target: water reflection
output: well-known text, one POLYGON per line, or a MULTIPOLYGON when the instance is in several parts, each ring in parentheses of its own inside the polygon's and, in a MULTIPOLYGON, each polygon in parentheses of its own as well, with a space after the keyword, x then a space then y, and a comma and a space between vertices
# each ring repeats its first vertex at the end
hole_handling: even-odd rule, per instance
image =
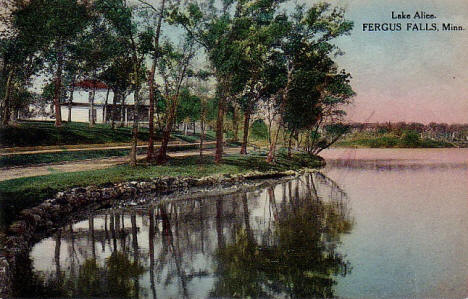
POLYGON ((27 278, 20 283, 28 282, 28 287, 16 287, 18 296, 38 295, 80 297, 148 297, 152 298, 235 297, 332 297, 337 277, 346 275, 351 271, 351 266, 339 249, 340 235, 351 231, 353 224, 348 208, 346 194, 332 181, 318 173, 304 176, 296 180, 275 184, 250 192, 241 192, 224 196, 166 202, 162 204, 108 210, 92 215, 86 220, 64 227, 53 236, 42 241, 34 247, 30 255, 33 261, 34 272, 30 263, 18 276, 27 278))

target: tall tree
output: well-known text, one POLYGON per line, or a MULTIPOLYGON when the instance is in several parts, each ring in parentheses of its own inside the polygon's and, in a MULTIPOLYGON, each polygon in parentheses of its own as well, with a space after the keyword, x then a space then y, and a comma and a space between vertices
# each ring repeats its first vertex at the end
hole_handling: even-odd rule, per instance
POLYGON ((132 145, 130 155, 130 164, 136 166, 136 157, 138 138, 139 110, 140 100, 140 91, 145 72, 144 67, 144 60, 145 56, 151 48, 152 34, 138 16, 138 7, 129 5, 126 0, 100 0, 97 4, 103 13, 108 22, 112 25, 117 37, 119 41, 127 50, 131 59, 132 67, 132 71, 129 75, 132 86, 134 100, 132 132, 132 145))
POLYGON ((191 61, 195 53, 193 41, 194 40, 188 39, 181 50, 182 51, 178 51, 168 42, 164 44, 164 55, 159 61, 159 71, 164 83, 164 96, 167 102, 165 125, 163 131, 163 139, 156 160, 159 165, 167 161, 167 146, 169 141, 173 126, 176 120, 177 108, 179 102, 182 85, 188 73, 191 61))
POLYGON ((89 19, 86 6, 75 0, 38 0, 25 3, 22 7, 15 12, 16 18, 15 26, 22 32, 28 32, 29 36, 34 36, 36 40, 42 40, 42 43, 47 43, 48 47, 45 52, 45 56, 47 61, 54 73, 54 82, 55 86, 54 95, 55 125, 60 127, 62 122, 60 96, 62 88, 63 70, 65 62, 68 58, 68 47, 76 37, 78 33, 83 31, 89 19))
POLYGON ((111 64, 104 69, 100 76, 100 80, 104 81, 108 86, 112 89, 113 93, 112 105, 110 106, 110 110, 111 126, 114 130, 115 126, 115 121, 117 118, 117 104, 120 103, 121 107, 120 115, 121 125, 123 122, 123 112, 125 101, 125 96, 131 88, 131 84, 130 77, 127 75, 132 72, 132 64, 131 57, 123 53, 113 58, 111 64))
MULTIPOLYGON (((273 120, 275 125, 271 127, 269 140, 270 144, 267 162, 272 162, 275 157, 276 147, 280 130, 285 126, 283 117, 287 107, 292 107, 290 100, 306 96, 309 100, 308 104, 314 109, 321 109, 320 104, 316 100, 326 96, 323 92, 329 82, 327 78, 327 70, 320 66, 323 61, 330 63, 332 54, 340 54, 339 49, 330 42, 339 36, 349 34, 354 24, 344 19, 344 9, 334 8, 325 3, 318 3, 307 9, 302 6, 297 6, 293 12, 288 16, 288 31, 280 40, 271 57, 275 59, 274 64, 279 64, 276 71, 281 80, 276 81, 277 92, 269 99, 270 107, 276 111, 273 120), (305 79, 312 84, 304 84, 305 79)), ((310 117, 316 116, 313 110, 310 117)))
POLYGON ((155 78, 155 74, 159 56, 160 56, 160 45, 159 47, 161 33, 161 29, 163 21, 165 14, 166 0, 162 0, 159 10, 149 3, 143 0, 139 0, 142 4, 150 9, 156 16, 153 16, 153 19, 157 18, 155 27, 156 27, 153 39, 154 48, 151 50, 152 58, 152 65, 148 76, 149 98, 149 135, 147 155, 147 161, 149 162, 154 159, 154 122, 155 106, 158 103, 155 103, 156 95, 155 78))
POLYGON ((214 2, 208 1, 200 4, 191 3, 186 7, 186 12, 175 11, 171 16, 172 20, 182 25, 193 38, 204 47, 207 57, 214 72, 214 76, 217 82, 216 88, 218 101, 218 108, 216 126, 216 147, 215 162, 218 163, 221 161, 223 150, 224 117, 227 103, 232 100, 235 94, 235 74, 240 73, 239 62, 241 61, 242 49, 240 42, 248 33, 249 23, 244 21, 243 14, 245 7, 249 7, 245 1, 224 1, 221 8, 216 7, 214 2))
POLYGON ((16 86, 22 89, 30 85, 31 81, 31 77, 39 71, 43 64, 43 55, 38 54, 45 49, 48 43, 48 38, 37 34, 41 31, 35 31, 37 27, 31 20, 29 14, 25 11, 27 4, 9 1, 11 2, 2 2, 4 11, 0 16, 3 27, 0 32, 0 63, 1 67, 0 78, 0 91, 2 112, 0 116, 2 120, 2 125, 8 125, 10 118, 10 111, 13 106, 17 106, 12 95, 16 86))

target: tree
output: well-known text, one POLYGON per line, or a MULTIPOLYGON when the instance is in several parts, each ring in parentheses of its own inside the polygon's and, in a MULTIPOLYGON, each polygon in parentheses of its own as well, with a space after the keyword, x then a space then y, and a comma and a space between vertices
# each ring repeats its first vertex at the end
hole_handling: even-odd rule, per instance
POLYGON ((128 56, 127 51, 126 44, 121 41, 112 30, 112 26, 105 20, 105 12, 100 2, 95 2, 89 9, 91 15, 89 25, 84 32, 79 34, 78 41, 75 46, 76 60, 80 62, 80 68, 87 78, 92 83, 90 87, 91 91, 89 101, 89 126, 92 127, 95 125, 96 118, 94 106, 96 90, 98 83, 103 71, 110 64, 121 56, 128 56))
POLYGON ((147 26, 141 23, 141 19, 137 18, 137 7, 128 5, 127 1, 123 0, 99 0, 97 5, 107 21, 111 25, 116 37, 123 48, 128 51, 132 67, 132 71, 129 75, 134 95, 133 124, 132 127, 132 145, 130 155, 130 165, 136 166, 136 157, 139 116, 140 94, 141 85, 145 76, 144 64, 143 64, 145 56, 151 48, 152 34, 147 26))
POLYGON ((232 100, 235 93, 235 74, 240 73, 240 64, 242 52, 242 46, 240 42, 248 32, 248 23, 243 21, 242 14, 247 5, 242 1, 227 1, 223 2, 223 7, 219 9, 210 1, 201 4, 191 3, 186 7, 186 13, 175 9, 171 15, 171 21, 180 24, 185 28, 189 35, 195 39, 205 50, 217 82, 216 90, 218 101, 218 108, 216 122, 216 147, 215 162, 220 163, 223 151, 223 137, 224 117, 227 103, 232 100))
POLYGON ((148 75, 149 99, 149 135, 147 155, 147 161, 149 162, 154 159, 154 122, 155 106, 158 104, 155 101, 157 97, 155 82, 155 78, 156 68, 158 63, 158 59, 160 55, 160 45, 161 29, 165 13, 166 0, 162 0, 159 10, 149 3, 142 0, 138 1, 152 11, 153 15, 152 17, 155 22, 155 31, 153 35, 153 47, 151 50, 152 61, 152 65, 150 71, 148 75))
MULTIPOLYGON (((293 101, 298 100, 302 107, 307 106, 311 108, 305 113, 308 123, 312 124, 320 119, 323 107, 318 100, 327 98, 330 82, 327 71, 332 70, 333 62, 329 56, 340 53, 336 46, 330 42, 341 35, 349 34, 353 23, 344 19, 344 10, 336 8, 331 8, 329 4, 319 3, 306 10, 303 6, 297 6, 291 15, 287 16, 287 30, 282 38, 278 40, 278 45, 273 51, 270 62, 272 73, 277 79, 269 83, 276 91, 268 100, 268 108, 273 111, 271 120, 275 125, 270 125, 270 145, 267 157, 267 162, 272 162, 275 157, 276 146, 280 131, 285 125, 284 116, 288 108, 297 108, 293 101)), ((331 77, 335 79, 336 69, 331 77)))
POLYGON ((34 39, 34 44, 47 44, 47 48, 44 51, 44 56, 51 69, 54 74, 54 82, 55 86, 54 97, 55 123, 56 127, 61 126, 62 120, 60 102, 60 98, 62 87, 62 80, 64 64, 68 57, 68 48, 78 33, 83 31, 89 19, 86 6, 74 0, 39 0, 27 3, 15 12, 15 26, 21 32, 26 32, 27 36, 34 39))
POLYGON ((268 81, 274 79, 267 77, 269 67, 268 60, 279 39, 284 36, 288 27, 281 14, 277 15, 278 6, 282 1, 269 0, 271 1, 258 1, 251 3, 244 16, 246 21, 250 24, 248 33, 245 38, 241 43, 244 51, 241 62, 243 71, 238 74, 239 85, 245 87, 236 99, 244 113, 243 138, 240 154, 247 154, 247 148, 250 120, 252 115, 255 111, 261 99, 267 97, 272 91, 269 87, 268 81))
POLYGON ((117 103, 121 102, 120 103, 121 107, 120 112, 120 116, 121 124, 123 124, 123 114, 125 102, 125 96, 131 88, 131 83, 130 78, 128 74, 132 72, 132 62, 130 57, 125 54, 121 54, 113 59, 110 65, 104 69, 99 78, 104 81, 113 91, 113 100, 110 113, 111 121, 111 126, 114 130, 115 126, 115 120, 117 117, 117 103))
POLYGON ((34 24, 30 22, 29 17, 24 11, 27 5, 16 2, 16 6, 9 2, 4 7, 10 10, 6 15, 1 15, 2 23, 5 27, 0 34, 0 60, 1 64, 0 81, 0 89, 2 114, 0 116, 2 120, 2 125, 8 125, 10 118, 12 106, 17 106, 12 97, 15 86, 22 88, 26 88, 30 83, 30 79, 34 74, 38 72, 44 61, 43 56, 37 54, 45 48, 48 42, 46 38, 37 35, 34 24))
POLYGON ((173 126, 176 120, 177 111, 182 85, 188 73, 190 64, 192 59, 195 54, 195 50, 193 40, 189 38, 185 42, 181 50, 176 50, 171 43, 166 42, 163 47, 163 51, 164 55, 159 59, 159 63, 158 70, 164 82, 164 96, 167 102, 165 125, 163 131, 163 136, 161 145, 156 160, 158 164, 164 164, 167 160, 167 146, 169 141, 173 126))
MULTIPOLYGON (((183 122, 186 129, 188 123, 192 123, 200 119, 201 105, 201 100, 196 94, 191 94, 188 88, 184 88, 180 93, 180 97, 177 110, 176 117, 176 122, 179 123, 183 122)), ((186 132, 183 133, 186 134, 186 132)))

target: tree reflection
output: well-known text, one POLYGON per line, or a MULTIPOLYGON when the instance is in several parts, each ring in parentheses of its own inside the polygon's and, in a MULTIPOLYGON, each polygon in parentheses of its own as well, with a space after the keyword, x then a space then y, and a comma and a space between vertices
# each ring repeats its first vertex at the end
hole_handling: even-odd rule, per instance
POLYGON ((62 229, 52 239, 55 243, 54 266, 44 273, 28 270, 37 282, 31 289, 42 289, 44 294, 73 297, 122 297, 167 296, 186 298, 202 296, 231 297, 332 297, 334 284, 338 275, 346 275, 351 267, 337 248, 341 235, 352 230, 352 223, 344 192, 326 177, 315 174, 262 189, 228 195, 185 200, 163 202, 142 208, 112 209, 91 216, 79 223, 62 229), (199 283, 209 287, 201 296, 195 287, 199 283), (96 250, 95 241, 102 245, 102 250, 96 250))
POLYGON ((79 274, 77 280, 66 283, 67 288, 63 290, 63 294, 67 294, 72 297, 113 297, 138 298, 139 286, 136 282, 138 278, 144 271, 143 267, 136 262, 130 260, 127 254, 120 252, 113 252, 109 258, 107 258, 103 266, 100 266, 96 259, 92 258, 85 260, 79 268, 79 274))
MULTIPOLYGON (((326 202, 319 200, 314 190, 312 177, 305 177, 309 187, 302 196, 299 191, 299 183, 295 185, 293 193, 291 184, 289 184, 289 194, 295 194, 288 198, 285 198, 287 193, 283 191, 283 203, 277 206, 273 187, 267 190, 268 200, 272 209, 273 234, 259 242, 252 238, 248 222, 245 222, 245 229, 237 233, 235 242, 223 248, 219 248, 216 253, 218 281, 211 293, 212 296, 231 297, 268 297, 277 294, 286 294, 291 297, 333 297, 333 286, 337 275, 346 275, 350 270, 350 265, 336 249, 340 234, 350 231, 352 227, 352 222, 342 201, 337 199, 332 199, 326 202)), ((244 213, 249 209, 244 205, 244 213)))

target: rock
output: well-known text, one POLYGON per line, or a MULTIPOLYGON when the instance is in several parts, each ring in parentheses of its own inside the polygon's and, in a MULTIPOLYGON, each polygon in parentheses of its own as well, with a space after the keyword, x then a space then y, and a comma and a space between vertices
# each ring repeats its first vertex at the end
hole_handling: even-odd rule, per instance
POLYGON ((12 288, 11 282, 11 278, 10 273, 11 275, 9 264, 5 256, 0 256, 0 298, 4 298, 12 296, 11 295, 12 288))
POLYGON ((34 213, 33 210, 29 209, 28 209, 21 211, 20 216, 21 214, 21 218, 25 220, 32 225, 38 225, 40 222, 42 218, 40 215, 34 213))
POLYGON ((10 233, 14 234, 19 235, 25 234, 27 230, 27 223, 23 220, 19 220, 10 225, 9 229, 8 229, 10 233))

